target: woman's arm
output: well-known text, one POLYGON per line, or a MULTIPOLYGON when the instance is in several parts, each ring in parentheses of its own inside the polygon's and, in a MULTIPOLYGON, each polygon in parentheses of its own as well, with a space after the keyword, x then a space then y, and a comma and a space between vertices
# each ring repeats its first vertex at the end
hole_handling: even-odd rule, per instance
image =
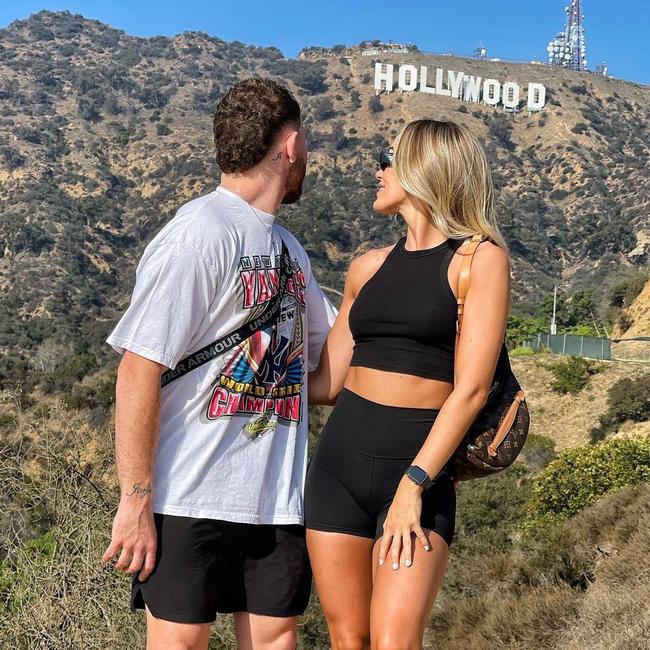
POLYGON ((371 250, 352 261, 347 272, 343 298, 338 315, 323 347, 318 368, 308 375, 308 398, 310 404, 334 404, 343 387, 352 356, 354 343, 349 327, 349 311, 360 290, 368 279, 379 269, 391 247, 383 249, 371 250))
MULTIPOLYGON (((501 248, 489 242, 483 242, 478 248, 473 262, 469 289, 466 297, 462 329, 456 357, 456 382, 453 391, 442 406, 427 438, 413 462, 425 470, 430 477, 435 477, 443 468, 456 449, 479 412, 486 402, 505 334, 510 298, 510 273, 507 255, 501 248)), ((409 563, 411 556, 411 531, 415 532, 426 548, 426 539, 419 524, 422 489, 405 476, 401 481, 386 521, 380 552, 380 563, 384 561, 394 536, 397 543, 392 544, 391 554, 393 565, 399 566, 400 546, 404 546, 403 558, 409 563)))

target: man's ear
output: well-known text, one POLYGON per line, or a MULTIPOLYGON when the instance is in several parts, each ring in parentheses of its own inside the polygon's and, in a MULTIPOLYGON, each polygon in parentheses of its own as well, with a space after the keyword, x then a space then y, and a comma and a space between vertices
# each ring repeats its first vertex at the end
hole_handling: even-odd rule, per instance
POLYGON ((294 163, 298 157, 299 143, 299 135, 300 135, 298 130, 292 129, 287 135, 285 142, 285 147, 286 153, 290 163, 294 163))

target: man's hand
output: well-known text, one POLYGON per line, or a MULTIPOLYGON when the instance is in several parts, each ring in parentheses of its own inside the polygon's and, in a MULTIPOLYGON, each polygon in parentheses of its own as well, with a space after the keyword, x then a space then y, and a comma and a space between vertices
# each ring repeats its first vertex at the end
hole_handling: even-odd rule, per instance
POLYGON ((140 483, 135 483, 131 491, 122 496, 113 524, 111 542, 102 557, 104 562, 111 560, 120 552, 119 558, 115 564, 115 568, 129 574, 140 571, 138 578, 142 581, 146 580, 154 569, 156 556, 157 539, 150 494, 151 490, 140 483))

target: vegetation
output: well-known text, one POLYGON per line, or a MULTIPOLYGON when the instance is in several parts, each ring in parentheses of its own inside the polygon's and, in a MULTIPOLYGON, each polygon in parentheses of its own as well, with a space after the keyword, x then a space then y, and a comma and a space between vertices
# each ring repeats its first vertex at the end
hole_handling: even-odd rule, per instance
POLYGON ((607 401, 608 409, 605 414, 600 417, 598 426, 591 430, 591 440, 595 442, 604 439, 607 434, 616 431, 621 424, 627 421, 640 422, 650 420, 650 375, 644 375, 635 379, 627 378, 622 378, 609 389, 607 401))
POLYGON ((554 376, 551 386, 553 390, 561 394, 574 394, 580 391, 588 384, 591 377, 602 370, 602 365, 596 362, 580 357, 571 356, 557 363, 551 365, 551 369, 554 376))
MULTIPOLYGON (((370 96, 370 72, 340 59, 286 60, 276 48, 256 48, 194 32, 171 38, 140 39, 74 14, 42 12, 0 31, 0 168, 3 214, 0 226, 0 458, 0 648, 142 647, 143 619, 128 612, 129 579, 100 564, 117 498, 111 436, 116 356, 103 342, 127 303, 141 250, 184 202, 213 188, 220 178, 210 138, 210 117, 217 101, 235 80, 254 74, 279 76, 298 97, 309 132, 310 164, 301 203, 283 207, 279 217, 305 245, 320 283, 340 290, 350 258, 368 249, 396 241, 404 226, 372 214, 376 153, 404 123, 403 107, 415 105, 394 95, 370 96)), ((610 441, 557 454, 552 440, 531 433, 517 465, 495 477, 460 484, 458 522, 448 572, 429 627, 425 647, 511 649, 636 647, 650 636, 647 614, 650 495, 647 439, 610 441)), ((649 156, 646 130, 648 93, 605 78, 584 82, 562 71, 564 85, 551 88, 547 116, 507 115, 486 107, 458 108, 457 116, 484 140, 497 190, 499 219, 513 255, 514 301, 507 334, 511 349, 549 328, 553 285, 570 263, 580 263, 579 283, 558 294, 556 319, 560 332, 599 334, 603 323, 624 325, 624 312, 648 280, 643 255, 632 254, 647 216, 644 200, 649 156), (570 133, 551 140, 548 129, 557 127, 558 105, 570 133)), ((609 390, 608 407, 592 437, 596 440, 618 430, 623 422, 648 420, 648 378, 621 381, 609 390)), ((600 367, 580 359, 566 359, 553 369, 555 389, 566 394, 581 390, 600 367)), ((325 624, 314 596, 300 627, 300 648, 329 648, 325 624)), ((213 628, 212 648, 234 649, 232 630, 225 617, 213 628)), ((314 443, 329 409, 311 409, 310 448, 314 443)), ((447 115, 451 105, 431 96, 430 115, 447 115)))
POLYGON ((605 495, 626 486, 650 481, 650 437, 637 440, 615 439, 588 446, 564 450, 547 468, 534 478, 529 506, 528 526, 573 516, 605 495))

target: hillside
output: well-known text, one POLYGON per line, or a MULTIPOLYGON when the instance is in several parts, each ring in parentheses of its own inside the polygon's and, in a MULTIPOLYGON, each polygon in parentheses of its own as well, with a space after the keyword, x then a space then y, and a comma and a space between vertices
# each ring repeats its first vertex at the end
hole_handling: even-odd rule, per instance
POLYGON ((276 49, 252 47, 194 32, 173 37, 135 38, 98 22, 67 13, 42 12, 0 31, 0 99, 0 351, 25 352, 51 341, 71 343, 78 352, 99 346, 128 299, 136 260, 146 244, 186 199, 211 190, 219 180, 211 139, 211 118, 216 102, 235 80, 251 75, 272 75, 286 82, 301 102, 309 131, 310 157, 304 197, 300 204, 283 209, 281 217, 306 245, 322 283, 339 289, 350 258, 362 250, 396 240, 402 226, 371 212, 377 151, 409 120, 425 116, 455 119, 482 137, 490 157, 499 194, 499 216, 513 255, 515 308, 536 303, 559 280, 600 293, 618 270, 648 263, 649 135, 650 88, 623 81, 542 66, 481 61, 415 53, 382 55, 382 59, 451 69, 498 79, 545 83, 548 92, 547 107, 539 114, 507 114, 498 108, 418 93, 381 94, 378 104, 372 86, 374 59, 360 56, 288 60, 276 49))

